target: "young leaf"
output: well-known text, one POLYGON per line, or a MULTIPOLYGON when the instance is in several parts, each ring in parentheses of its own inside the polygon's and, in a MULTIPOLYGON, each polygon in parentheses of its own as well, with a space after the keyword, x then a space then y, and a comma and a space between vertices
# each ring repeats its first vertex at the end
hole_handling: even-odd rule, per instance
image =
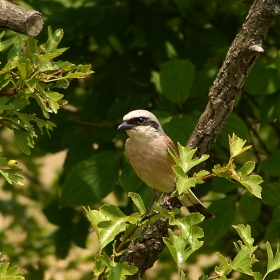
POLYGON ((216 265, 215 270, 215 272, 220 276, 226 275, 230 273, 232 270, 232 268, 225 258, 222 254, 218 252, 217 255, 221 263, 218 267, 216 265))
POLYGON ((185 248, 186 246, 186 240, 181 236, 183 235, 178 236, 174 235, 171 229, 168 230, 169 234, 169 238, 164 237, 163 240, 170 252, 178 267, 179 268, 188 258, 192 253, 200 247, 201 247, 203 243, 202 241, 198 241, 198 243, 195 250, 194 250, 190 247, 185 248))
POLYGON ((181 166, 184 172, 185 173, 186 173, 192 169, 195 166, 201 163, 209 158, 209 155, 203 155, 199 158, 197 158, 197 157, 193 159, 193 157, 197 149, 191 149, 187 146, 185 147, 178 143, 178 147, 179 155, 181 163, 181 166))
POLYGON ((229 135, 229 137, 230 155, 231 159, 242 153, 251 148, 251 146, 248 146, 244 147, 246 140, 243 140, 241 139, 233 133, 233 135, 231 138, 229 135))
POLYGON ((138 215, 134 214, 130 216, 126 216, 119 208, 113 205, 103 205, 99 211, 95 210, 87 210, 85 209, 87 216, 91 223, 98 237, 100 245, 100 250, 102 249, 113 240, 114 240, 115 236, 121 232, 126 230, 127 223, 136 224, 141 218, 139 214, 138 215))
POLYGON ((22 273, 20 273, 17 267, 12 267, 14 268, 9 269, 9 262, 4 262, 0 264, 0 279, 15 280, 23 280, 26 278, 22 276, 22 273))
POLYGON ((274 258, 273 252, 271 246, 269 242, 266 242, 267 252, 268 258, 267 271, 266 275, 267 274, 280 268, 280 259, 279 248, 279 244, 277 245, 277 249, 274 258))
POLYGON ((175 181, 177 190, 178 190, 179 195, 188 193, 188 190, 192 187, 194 187, 196 182, 195 178, 189 178, 183 171, 181 167, 176 165, 172 167, 176 175, 175 181))
POLYGON ((247 247, 250 250, 251 254, 256 250, 258 246, 253 246, 254 240, 251 236, 251 228, 248 224, 246 227, 242 224, 240 224, 236 226, 233 225, 234 229, 235 228, 239 235, 242 239, 244 243, 247 247))
POLYGON ((128 195, 132 200, 138 209, 140 214, 140 215, 144 215, 146 213, 146 209, 144 204, 142 198, 136 193, 129 192, 128 195))
POLYGON ((200 245, 200 241, 198 241, 198 238, 202 238, 204 235, 203 230, 199 227, 194 225, 201 223, 204 219, 204 216, 198 213, 191 213, 190 215, 185 217, 176 219, 173 217, 170 218, 170 225, 176 225, 180 228, 181 232, 181 236, 186 240, 184 241, 189 243, 193 251, 197 250, 197 249, 202 246, 200 245))
MULTIPOLYGON (((261 177, 257 175, 248 175, 247 173, 250 169, 251 171, 251 166, 247 171, 246 167, 244 167, 246 164, 245 162, 244 166, 240 168, 237 172, 237 174, 232 174, 231 177, 232 178, 237 181, 245 187, 246 187, 247 190, 255 196, 259 198, 261 198, 261 193, 262 189, 260 185, 263 181, 261 177)), ((248 162, 249 164, 250 166, 250 162, 248 162)))

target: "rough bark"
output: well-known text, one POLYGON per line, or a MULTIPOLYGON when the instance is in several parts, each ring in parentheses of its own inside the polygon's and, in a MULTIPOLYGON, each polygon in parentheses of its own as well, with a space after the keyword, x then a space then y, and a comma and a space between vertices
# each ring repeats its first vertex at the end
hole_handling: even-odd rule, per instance
MULTIPOLYGON (((198 148, 197 155, 208 154, 215 142, 218 135, 222 130, 231 111, 237 94, 243 85, 247 77, 257 58, 258 54, 263 52, 262 44, 273 21, 280 11, 280 0, 255 0, 246 18, 241 30, 233 42, 227 54, 223 64, 214 82, 209 94, 209 101, 204 112, 201 116, 195 129, 189 140, 188 145, 192 148, 198 148)), ((130 243, 127 253, 123 256, 121 261, 132 262, 137 266, 139 270, 138 274, 128 277, 128 279, 141 279, 146 269, 153 266, 154 262, 158 259, 159 253, 163 250, 150 250, 151 236, 147 235, 147 229, 144 229, 142 235, 137 239, 130 243), (138 257, 145 259, 145 262, 139 262, 138 257)), ((166 228, 168 228, 168 221, 162 221, 167 225, 165 229, 159 232, 158 222, 150 225, 148 230, 156 237, 155 245, 162 237, 166 236, 166 228)))
POLYGON ((0 0, 0 27, 7 28, 20 33, 24 34, 28 36, 37 36, 41 31, 43 27, 43 21, 41 15, 38 11, 28 10, 13 4, 4 0, 0 0))

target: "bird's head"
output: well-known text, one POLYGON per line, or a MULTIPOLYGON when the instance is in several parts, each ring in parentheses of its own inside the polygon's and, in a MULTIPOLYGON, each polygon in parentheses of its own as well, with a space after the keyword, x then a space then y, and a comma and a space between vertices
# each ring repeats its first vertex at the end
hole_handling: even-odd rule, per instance
POLYGON ((155 116, 155 115, 148 111, 144 110, 136 110, 130 112, 123 117, 123 122, 120 126, 119 124, 118 130, 125 130, 130 137, 132 138, 137 137, 135 138, 150 137, 163 136, 164 132, 158 120, 155 116))

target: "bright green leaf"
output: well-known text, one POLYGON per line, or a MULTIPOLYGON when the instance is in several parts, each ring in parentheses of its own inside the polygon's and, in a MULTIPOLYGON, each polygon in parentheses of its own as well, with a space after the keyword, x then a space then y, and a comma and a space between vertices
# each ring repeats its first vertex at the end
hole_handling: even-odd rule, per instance
POLYGON ((242 153, 251 148, 251 146, 248 146, 244 147, 246 140, 243 140, 237 136, 233 133, 233 135, 231 138, 229 135, 229 139, 230 153, 231 158, 233 158, 242 153))
POLYGON ((229 274, 232 270, 232 268, 225 258, 222 254, 218 252, 217 255, 219 259, 221 264, 220 265, 215 267, 215 272, 219 275, 221 276, 229 274))
POLYGON ((279 243, 277 246, 276 252, 274 258, 273 252, 271 246, 269 242, 266 242, 267 251, 268 259, 267 270, 267 274, 278 269, 280 269, 280 260, 279 247, 279 243))

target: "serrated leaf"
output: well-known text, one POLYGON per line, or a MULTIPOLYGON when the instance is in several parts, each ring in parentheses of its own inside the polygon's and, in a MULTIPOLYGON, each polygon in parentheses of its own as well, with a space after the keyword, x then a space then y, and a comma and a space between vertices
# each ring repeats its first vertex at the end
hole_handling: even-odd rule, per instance
POLYGON ((178 191, 179 195, 188 193, 188 191, 190 188, 195 186, 196 182, 195 178, 190 178, 183 172, 182 168, 176 165, 172 167, 176 175, 175 179, 176 187, 178 191))
POLYGON ((19 271, 17 267, 11 267, 13 268, 9 269, 9 262, 4 262, 0 264, 0 279, 7 280, 23 280, 25 279, 19 271))
POLYGON ((0 169, 0 174, 6 179, 8 183, 13 184, 11 183, 15 183, 19 185, 24 185, 24 181, 23 178, 16 174, 16 173, 21 171, 21 169, 16 168, 14 169, 0 169))
POLYGON ((271 246, 269 242, 266 242, 267 251, 268 259, 267 270, 267 274, 278 269, 280 269, 280 259, 279 248, 279 244, 277 244, 277 248, 276 251, 275 256, 274 258, 273 252, 271 246))
POLYGON ((94 275, 97 276, 103 273, 104 273, 106 267, 105 277, 106 279, 111 280, 125 280, 127 275, 134 275, 138 270, 133 264, 129 264, 125 262, 123 263, 117 263, 110 259, 106 254, 101 254, 103 255, 96 255, 94 258, 94 265, 95 263, 94 270, 94 275))
POLYGON ((258 175, 254 175, 244 176, 238 169, 238 173, 231 176, 231 178, 232 178, 237 181, 245 187, 246 187, 247 190, 255 196, 259 198, 261 198, 261 193, 262 189, 260 185, 263 181, 261 177, 258 175))
POLYGON ((172 102, 177 104, 181 104, 186 101, 190 94, 190 90, 192 86, 195 76, 195 69, 192 63, 188 60, 181 60, 176 58, 171 60, 164 64, 161 70, 160 75, 160 83, 163 94, 172 102))
POLYGON ((139 221, 141 217, 139 214, 137 215, 134 214, 130 216, 126 216, 119 208, 113 205, 103 205, 99 211, 95 210, 87 210, 85 209, 87 216, 91 223, 98 237, 100 245, 100 251, 107 245, 114 240, 116 235, 123 231, 125 231, 128 223, 135 224, 139 221))
MULTIPOLYGON (((169 237, 169 238, 164 237, 163 240, 170 252, 178 267, 180 267, 188 258, 194 251, 191 247, 184 248, 186 247, 186 243, 184 238, 180 235, 179 237, 173 234, 172 230, 168 229, 169 237)), ((196 250, 200 247, 202 246, 203 242, 199 241, 196 247, 196 250)))
POLYGON ((215 267, 215 271, 217 274, 221 276, 229 274, 232 270, 232 268, 225 258, 222 254, 218 252, 217 255, 221 263, 220 265, 215 267))
POLYGON ((249 250, 240 250, 234 259, 230 264, 233 269, 239 272, 244 273, 248 275, 252 275, 253 273, 251 267, 251 258, 249 250))
POLYGON ((185 147, 178 143, 178 149, 180 161, 179 165, 182 169, 184 173, 186 173, 192 169, 195 166, 201 163, 209 158, 209 155, 203 155, 199 158, 193 158, 194 155, 197 149, 191 149, 187 146, 185 147))
POLYGON ((198 241, 198 238, 202 238, 204 235, 203 230, 199 227, 194 225, 196 225, 200 223, 204 220, 204 216, 198 213, 191 213, 190 215, 185 217, 176 219, 173 217, 170 218, 170 225, 176 225, 180 228, 181 232, 181 236, 186 240, 184 241, 189 243, 193 251, 197 250, 197 249, 202 246, 200 245, 200 241, 198 241))
POLYGON ((231 138, 229 135, 229 141, 230 153, 230 157, 233 158, 242 153, 251 148, 251 146, 248 146, 244 147, 246 140, 243 140, 237 136, 233 133, 233 135, 231 138))
POLYGON ((250 252, 250 254, 254 254, 253 253, 257 248, 259 246, 253 246, 254 240, 251 236, 251 228, 248 224, 246 227, 242 224, 240 224, 236 226, 233 225, 233 226, 238 233, 239 235, 250 252))

